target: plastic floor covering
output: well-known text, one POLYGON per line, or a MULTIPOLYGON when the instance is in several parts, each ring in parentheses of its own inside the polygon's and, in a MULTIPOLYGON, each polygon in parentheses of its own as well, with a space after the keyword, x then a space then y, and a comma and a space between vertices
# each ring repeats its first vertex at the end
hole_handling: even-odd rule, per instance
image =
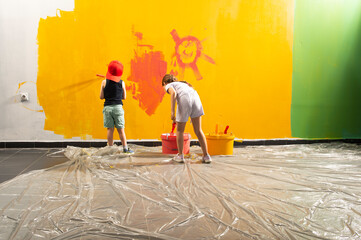
POLYGON ((235 148, 233 156, 214 156, 212 164, 201 164, 199 155, 200 147, 191 147, 191 154, 184 164, 174 163, 169 155, 161 154, 161 147, 150 147, 132 146, 136 151, 134 155, 126 155, 120 152, 121 148, 116 147, 94 148, 83 148, 69 147, 55 154, 65 154, 70 161, 47 169, 32 171, 0 184, 0 239, 260 239, 361 239, 361 147, 355 144, 330 143, 324 144, 270 146, 252 146, 235 148))

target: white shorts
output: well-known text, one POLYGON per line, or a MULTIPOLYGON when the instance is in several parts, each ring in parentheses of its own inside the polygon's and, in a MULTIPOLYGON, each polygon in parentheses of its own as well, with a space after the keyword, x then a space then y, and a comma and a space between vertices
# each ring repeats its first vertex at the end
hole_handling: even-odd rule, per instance
POLYGON ((177 98, 177 106, 176 121, 179 122, 187 122, 189 118, 189 117, 193 118, 202 116, 204 113, 201 101, 199 96, 197 92, 195 91, 191 94, 185 94, 177 98))

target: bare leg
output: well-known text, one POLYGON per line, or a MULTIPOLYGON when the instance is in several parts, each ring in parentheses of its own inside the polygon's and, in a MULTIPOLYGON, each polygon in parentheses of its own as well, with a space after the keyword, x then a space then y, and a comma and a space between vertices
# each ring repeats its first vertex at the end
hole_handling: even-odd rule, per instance
POLYGON ((123 148, 127 148, 127 144, 126 137, 125 133, 124 128, 117 128, 117 129, 119 136, 120 139, 122 143, 123 147, 123 148))
POLYGON ((107 136, 108 146, 112 146, 113 144, 113 138, 114 128, 107 128, 107 136))
POLYGON ((204 156, 208 155, 208 149, 206 139, 204 134, 201 128, 201 117, 191 118, 192 122, 194 131, 198 139, 204 156))
POLYGON ((184 132, 186 124, 186 122, 177 122, 177 128, 176 135, 178 151, 179 154, 183 154, 184 137, 184 132))

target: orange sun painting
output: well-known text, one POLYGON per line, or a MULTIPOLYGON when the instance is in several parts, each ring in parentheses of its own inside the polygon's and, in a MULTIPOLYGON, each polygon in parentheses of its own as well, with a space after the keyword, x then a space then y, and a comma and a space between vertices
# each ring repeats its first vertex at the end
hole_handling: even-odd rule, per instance
POLYGON ((191 68, 197 80, 201 80, 203 78, 197 66, 197 62, 199 58, 201 58, 215 65, 215 61, 210 57, 202 52, 203 48, 200 40, 193 36, 188 36, 181 38, 179 36, 174 28, 171 32, 172 37, 175 42, 175 52, 174 56, 176 59, 172 61, 172 66, 176 66, 178 64, 179 68, 179 72, 172 70, 171 73, 176 76, 183 81, 185 68, 191 68))

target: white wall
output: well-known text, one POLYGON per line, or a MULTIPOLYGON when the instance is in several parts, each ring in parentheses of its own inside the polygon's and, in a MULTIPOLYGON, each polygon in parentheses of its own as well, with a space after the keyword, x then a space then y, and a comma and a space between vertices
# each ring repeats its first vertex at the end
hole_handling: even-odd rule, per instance
POLYGON ((69 11, 74 10, 74 4, 73 0, 13 0, 0 0, 0 141, 25 141, 48 140, 62 140, 63 136, 57 135, 52 132, 44 130, 45 114, 37 111, 42 109, 37 102, 36 83, 37 77, 38 61, 37 49, 38 51, 37 39, 37 35, 39 20, 48 16, 55 16, 57 9, 69 11), (29 101, 21 102, 19 92, 27 92, 29 95, 29 101), (28 82, 18 88, 19 84, 26 81, 28 82))

